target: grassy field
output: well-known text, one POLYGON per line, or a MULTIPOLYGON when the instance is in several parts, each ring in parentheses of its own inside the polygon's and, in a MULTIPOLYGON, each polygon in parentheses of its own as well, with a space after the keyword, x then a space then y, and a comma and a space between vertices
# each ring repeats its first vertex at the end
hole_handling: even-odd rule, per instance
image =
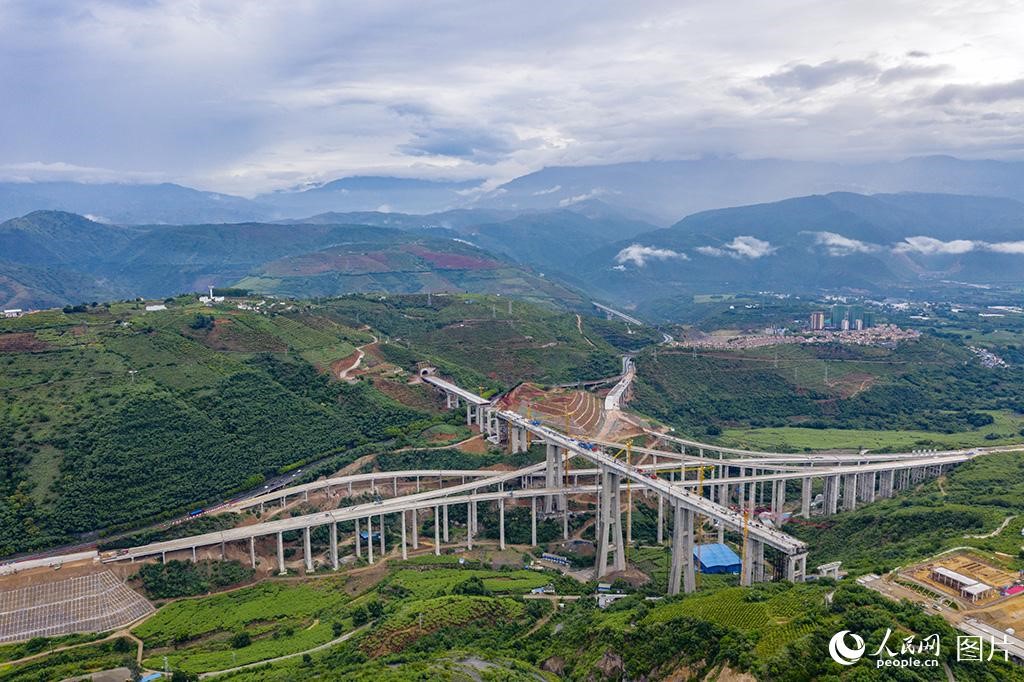
POLYGON ((416 598, 425 598, 435 596, 439 593, 449 592, 457 585, 475 577, 481 579, 485 589, 498 594, 508 594, 519 595, 527 593, 533 588, 545 586, 551 579, 543 573, 528 570, 510 571, 471 570, 452 568, 437 568, 431 570, 423 571, 404 569, 398 571, 391 577, 391 583, 410 591, 416 598))
POLYGON ((924 431, 907 430, 825 429, 790 427, 744 429, 735 428, 722 430, 721 443, 739 447, 773 450, 814 450, 866 448, 875 451, 907 451, 924 448, 961 448, 1018 443, 1022 441, 1021 431, 1024 427, 1024 416, 1004 411, 989 411, 995 420, 992 424, 970 431, 950 434, 924 431))
POLYGON ((165 655, 173 668, 191 672, 199 672, 222 669, 305 650, 334 639, 333 623, 341 623, 345 630, 351 629, 347 597, 343 589, 344 577, 334 577, 301 583, 264 582, 253 587, 203 598, 181 600, 168 605, 133 631, 145 644, 146 666, 160 669, 165 655), (231 637, 240 632, 248 632, 253 642, 247 646, 232 648, 231 637))

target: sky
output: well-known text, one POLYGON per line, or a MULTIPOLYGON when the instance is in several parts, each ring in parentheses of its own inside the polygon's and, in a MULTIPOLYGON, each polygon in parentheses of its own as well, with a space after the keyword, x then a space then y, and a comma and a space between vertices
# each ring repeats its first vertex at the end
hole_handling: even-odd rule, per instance
POLYGON ((543 167, 706 156, 862 161, 941 153, 970 158, 1024 159, 1024 2, 773 0, 769 2, 602 2, 588 1, 392 2, 89 1, 0 0, 0 180, 169 181, 246 196, 358 174, 484 180, 491 185, 543 167))

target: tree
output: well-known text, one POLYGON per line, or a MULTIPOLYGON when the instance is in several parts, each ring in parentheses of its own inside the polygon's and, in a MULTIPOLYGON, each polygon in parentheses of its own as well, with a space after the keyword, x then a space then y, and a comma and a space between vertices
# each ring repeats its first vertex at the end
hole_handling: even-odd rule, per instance
POLYGON ((234 635, 231 641, 232 648, 238 649, 246 647, 251 644, 251 638, 247 631, 241 631, 234 635))
POLYGON ((352 618, 354 626, 360 626, 365 624, 369 621, 369 616, 365 607, 359 605, 352 613, 352 618))

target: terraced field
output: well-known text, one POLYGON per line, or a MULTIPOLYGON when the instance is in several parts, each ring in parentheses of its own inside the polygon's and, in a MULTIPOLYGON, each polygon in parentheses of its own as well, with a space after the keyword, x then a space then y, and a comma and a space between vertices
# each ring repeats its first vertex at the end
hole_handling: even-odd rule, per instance
POLYGON ((264 582, 252 587, 204 598, 182 600, 163 607, 159 612, 133 631, 145 644, 146 666, 161 669, 165 655, 173 668, 191 672, 218 670, 305 650, 334 639, 334 623, 341 623, 345 630, 351 628, 347 596, 343 588, 345 577, 334 577, 301 583, 264 582), (252 644, 236 648, 232 646, 232 637, 241 632, 248 633, 252 644))

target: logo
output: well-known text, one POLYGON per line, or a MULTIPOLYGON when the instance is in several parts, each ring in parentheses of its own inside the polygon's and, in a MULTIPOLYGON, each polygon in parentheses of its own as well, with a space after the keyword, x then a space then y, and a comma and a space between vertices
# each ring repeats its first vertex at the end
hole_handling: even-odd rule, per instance
POLYGON ((866 648, 863 638, 856 634, 851 633, 847 630, 842 630, 833 635, 829 643, 829 655, 833 660, 841 665, 847 666, 855 664, 864 654, 866 648), (846 643, 846 635, 850 635, 855 643, 854 647, 848 647, 846 643))

